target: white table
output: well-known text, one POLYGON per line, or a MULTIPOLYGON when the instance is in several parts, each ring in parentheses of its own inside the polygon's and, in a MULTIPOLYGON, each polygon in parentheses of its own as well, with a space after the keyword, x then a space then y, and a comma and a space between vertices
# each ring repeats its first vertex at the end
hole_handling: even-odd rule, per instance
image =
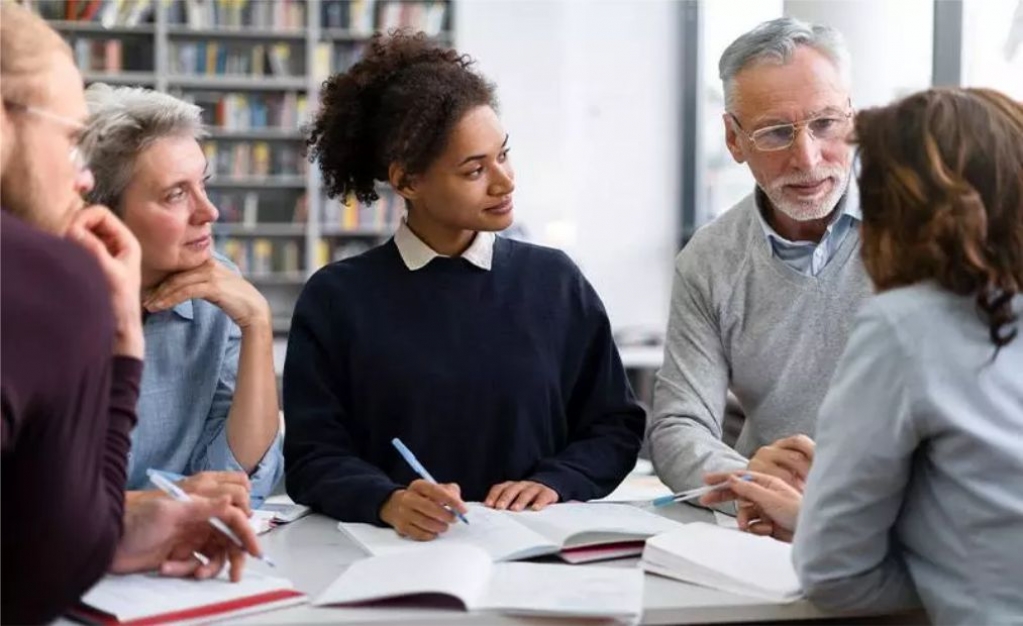
MULTIPOLYGON (((671 624, 786 621, 829 617, 805 601, 782 605, 748 597, 721 592, 647 574, 644 583, 644 605, 643 624, 671 624)), ((324 516, 313 515, 260 536, 263 548, 278 564, 276 571, 251 559, 248 566, 291 579, 297 588, 313 598, 326 588, 349 564, 366 556, 336 528, 337 521, 324 516)), ((448 609, 395 608, 321 608, 306 605, 245 617, 235 624, 314 624, 337 623, 400 624, 554 624, 581 623, 573 621, 472 614, 448 609)), ((676 505, 663 509, 666 516, 679 521, 714 521, 709 511, 686 505, 676 505)), ((636 567, 637 558, 600 563, 621 567, 636 567)))

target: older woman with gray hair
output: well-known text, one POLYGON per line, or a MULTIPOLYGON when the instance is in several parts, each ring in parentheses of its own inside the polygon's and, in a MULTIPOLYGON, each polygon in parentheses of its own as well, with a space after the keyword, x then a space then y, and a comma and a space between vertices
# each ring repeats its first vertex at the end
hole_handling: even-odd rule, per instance
POLYGON ((267 301, 226 259, 214 251, 211 226, 219 214, 206 195, 208 164, 199 141, 205 135, 198 107, 158 92, 136 88, 114 88, 97 83, 85 91, 91 119, 83 141, 96 182, 88 200, 111 207, 134 234, 142 246, 142 303, 144 308, 145 364, 138 407, 139 422, 133 433, 127 488, 133 491, 147 486, 146 469, 154 468, 187 476, 180 484, 187 491, 208 495, 229 494, 233 502, 248 510, 251 497, 258 501, 267 495, 282 473, 276 381, 272 353, 272 316, 267 301))

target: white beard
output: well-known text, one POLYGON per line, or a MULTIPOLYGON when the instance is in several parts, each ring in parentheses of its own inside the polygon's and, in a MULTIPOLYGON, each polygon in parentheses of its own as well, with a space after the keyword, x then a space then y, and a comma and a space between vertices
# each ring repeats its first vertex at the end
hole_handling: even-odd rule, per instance
POLYGON ((790 176, 783 177, 773 181, 770 187, 764 188, 764 192, 774 207, 792 219, 797 221, 804 222, 822 219, 832 212, 846 190, 849 180, 849 171, 842 169, 829 168, 818 170, 808 175, 790 176), (827 195, 819 201, 809 202, 794 200, 787 196, 783 190, 785 185, 814 183, 827 178, 837 181, 827 195))

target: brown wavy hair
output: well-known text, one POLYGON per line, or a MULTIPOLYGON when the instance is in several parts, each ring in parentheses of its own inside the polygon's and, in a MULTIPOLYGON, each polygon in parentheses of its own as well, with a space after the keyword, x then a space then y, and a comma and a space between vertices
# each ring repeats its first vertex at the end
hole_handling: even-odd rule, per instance
POLYGON ((981 317, 988 324, 990 339, 998 349, 1010 343, 1018 333, 1012 302, 1023 286, 1023 105, 992 89, 944 89, 919 92, 891 105, 859 112, 855 121, 855 141, 859 144, 860 164, 859 182, 863 217, 863 259, 868 273, 880 291, 929 280, 956 294, 975 296, 981 317))

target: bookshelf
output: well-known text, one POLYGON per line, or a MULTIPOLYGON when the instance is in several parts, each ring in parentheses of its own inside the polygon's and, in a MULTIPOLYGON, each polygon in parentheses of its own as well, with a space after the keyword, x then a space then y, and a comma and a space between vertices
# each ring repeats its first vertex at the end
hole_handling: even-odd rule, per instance
POLYGON ((408 26, 425 32, 439 42, 451 46, 454 0, 21 0, 42 15, 69 42, 86 82, 140 86, 164 91, 201 106, 209 135, 203 143, 212 176, 207 189, 221 216, 213 228, 217 249, 233 260, 249 280, 266 296, 274 313, 274 333, 286 336, 295 302, 307 277, 325 264, 367 250, 391 236, 403 212, 402 202, 390 189, 381 188, 381 200, 368 208, 351 201, 328 200, 323 192, 318 169, 305 160, 302 127, 310 120, 322 80, 357 61, 373 33, 408 26))

